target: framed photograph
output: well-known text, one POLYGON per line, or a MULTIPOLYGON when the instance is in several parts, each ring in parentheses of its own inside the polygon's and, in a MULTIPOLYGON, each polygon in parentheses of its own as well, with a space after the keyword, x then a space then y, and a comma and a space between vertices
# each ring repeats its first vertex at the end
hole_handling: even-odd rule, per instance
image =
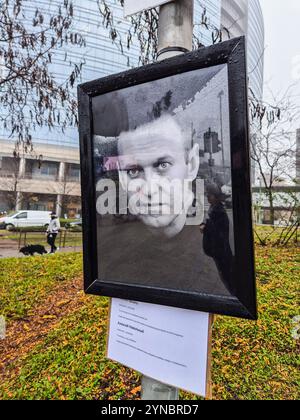
POLYGON ((82 183, 85 289, 87 293, 251 319, 257 318, 251 201, 247 82, 245 41, 242 37, 177 57, 84 84, 78 87, 82 183))

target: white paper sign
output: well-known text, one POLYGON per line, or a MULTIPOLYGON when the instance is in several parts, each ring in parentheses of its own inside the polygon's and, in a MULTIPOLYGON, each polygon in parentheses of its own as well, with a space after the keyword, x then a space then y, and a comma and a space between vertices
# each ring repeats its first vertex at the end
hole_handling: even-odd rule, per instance
POLYGON ((122 364, 158 381, 202 396, 206 396, 207 361, 208 353, 209 314, 181 309, 160 306, 117 299, 112 299, 108 348, 107 358, 122 364))
POLYGON ((169 2, 173 0, 138 0, 140 1, 134 0, 125 0, 124 9, 124 13, 125 17, 141 12, 141 11, 156 7, 169 2))

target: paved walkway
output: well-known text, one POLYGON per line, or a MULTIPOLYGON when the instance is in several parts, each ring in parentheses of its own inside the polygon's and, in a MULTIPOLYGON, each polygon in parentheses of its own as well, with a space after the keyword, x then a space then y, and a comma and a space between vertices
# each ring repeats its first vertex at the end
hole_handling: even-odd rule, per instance
POLYGON ((1 237, 0 244, 0 258, 4 258, 12 256, 16 256, 16 253, 18 253, 18 243, 15 241, 8 239, 2 239, 1 237))

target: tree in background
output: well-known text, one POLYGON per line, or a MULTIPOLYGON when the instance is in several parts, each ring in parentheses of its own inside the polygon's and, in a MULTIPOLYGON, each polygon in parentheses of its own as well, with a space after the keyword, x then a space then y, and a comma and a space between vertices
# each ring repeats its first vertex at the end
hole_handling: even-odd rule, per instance
POLYGON ((274 203, 276 198, 275 187, 283 183, 290 185, 295 183, 295 168, 296 144, 295 133, 292 127, 293 123, 299 116, 299 107, 292 103, 290 99, 290 88, 280 99, 273 98, 275 105, 265 105, 261 107, 263 114, 265 113, 266 118, 261 120, 252 115, 251 132, 251 157, 254 162, 258 177, 263 188, 265 196, 268 200, 270 211, 270 223, 274 226, 275 218, 275 207, 274 203))
MULTIPOLYGON (((5 198, 10 210, 15 210, 19 203, 21 202, 22 198, 21 194, 19 192, 19 184, 21 179, 19 169, 19 158, 15 157, 10 158, 9 167, 9 171, 3 171, 1 168, 0 173, 1 179, 1 183, 0 187, 2 191, 5 191, 5 198)), ((3 208, 0 209, 2 212, 3 208)))
POLYGON ((268 230, 262 231, 256 227, 255 233, 261 245, 266 245, 271 242, 275 245, 285 246, 291 241, 298 242, 298 236, 300 224, 299 213, 300 204, 299 189, 299 184, 296 179, 296 136, 293 127, 300 116, 300 108, 291 99, 292 86, 279 98, 271 94, 272 104, 260 103, 260 119, 252 114, 251 123, 251 157, 254 163, 256 171, 256 178, 260 183, 259 201, 256 205, 256 210, 260 213, 262 206, 269 208, 269 222, 271 226, 268 230), (275 227, 276 223, 280 225, 280 231, 275 227), (262 205, 266 201, 268 206, 262 205))
MULTIPOLYGON (((0 189, 5 195, 5 201, 8 206, 8 211, 16 210, 23 201, 25 197, 28 202, 30 200, 35 197, 33 193, 29 193, 21 192, 22 189, 21 186, 25 174, 20 169, 20 159, 17 155, 5 159, 9 160, 4 164, 4 168, 0 167, 0 189)), ((3 203, 0 203, 0 211, 4 211, 3 204, 3 203)), ((36 161, 40 164, 39 160, 36 161)))
POLYGON ((49 5, 48 13, 38 7, 34 10, 30 9, 24 0, 3 0, 0 5, 0 125, 2 129, 9 132, 11 137, 16 138, 16 156, 21 147, 26 153, 32 151, 32 133, 35 128, 45 126, 50 129, 57 125, 63 130, 67 127, 77 123, 77 101, 72 92, 72 88, 81 71, 82 63, 73 63, 68 57, 66 46, 84 46, 84 40, 80 34, 73 32, 71 28, 73 17, 73 6, 71 0, 64 0, 58 7, 49 5), (66 76, 64 83, 59 83, 51 71, 52 55, 59 50, 63 52, 65 62, 69 63, 70 71, 66 76))

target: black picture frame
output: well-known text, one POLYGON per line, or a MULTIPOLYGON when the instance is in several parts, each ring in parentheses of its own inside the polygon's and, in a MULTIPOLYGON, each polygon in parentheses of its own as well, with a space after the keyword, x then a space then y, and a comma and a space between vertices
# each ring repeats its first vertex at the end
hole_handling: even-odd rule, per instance
POLYGON ((186 54, 80 85, 78 89, 82 195, 83 235, 84 270, 84 287, 87 294, 106 296, 182 308, 255 320, 257 316, 253 230, 252 223, 252 213, 250 171, 249 132, 247 72, 245 38, 240 37, 186 54), (97 278, 98 266, 96 220, 96 200, 93 152, 93 134, 92 99, 96 96, 175 75, 226 63, 228 70, 232 176, 234 232, 234 239, 236 254, 234 272, 237 287, 235 296, 227 297, 190 292, 151 288, 140 285, 110 283, 97 278))

